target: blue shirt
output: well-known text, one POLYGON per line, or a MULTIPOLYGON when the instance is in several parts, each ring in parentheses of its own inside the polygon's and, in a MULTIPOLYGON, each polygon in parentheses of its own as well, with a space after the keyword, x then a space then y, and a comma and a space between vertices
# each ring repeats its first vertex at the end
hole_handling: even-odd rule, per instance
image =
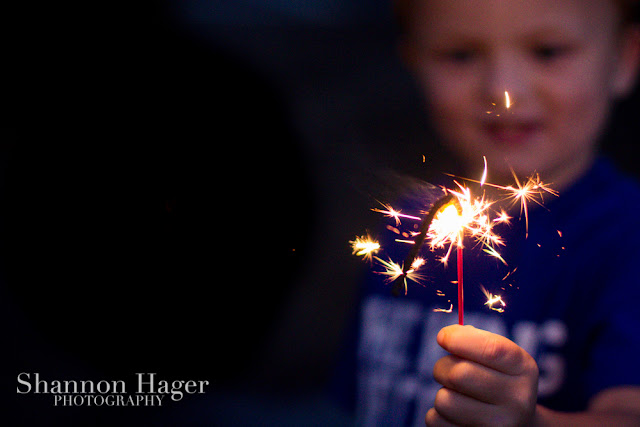
MULTIPOLYGON (((502 224, 494 229, 507 244, 499 250, 507 265, 482 251, 482 247, 466 239, 464 254, 465 323, 500 334, 514 341, 534 357, 539 367, 539 403, 553 409, 567 411, 583 410, 592 396, 609 386, 640 385, 640 281, 634 267, 640 258, 638 218, 640 210, 640 190, 634 180, 622 176, 607 160, 599 160, 585 176, 558 197, 545 197, 545 207, 529 208, 528 237, 517 206, 509 212, 514 217, 509 224, 502 224), (490 309, 481 287, 505 301, 504 313, 490 309)), ((441 386, 432 379, 434 362, 447 354, 436 342, 437 332, 444 326, 457 323, 457 297, 455 252, 450 258, 448 267, 437 261, 437 255, 424 248, 422 254, 428 261, 421 271, 427 276, 420 285, 408 281, 408 295, 395 298, 390 293, 391 287, 380 274, 369 273, 361 296, 358 316, 337 381, 337 390, 353 405, 360 425, 424 425, 424 417, 441 386), (435 310, 453 308, 451 314, 435 310)), ((392 242, 398 236, 384 228, 380 233, 383 250, 377 256, 401 263, 410 246, 392 242)), ((434 199, 426 194, 425 198, 413 197, 401 207, 404 214, 427 209, 434 199)), ((417 227, 409 220, 403 220, 402 228, 417 227)), ((375 264, 371 270, 381 270, 375 264)), ((392 220, 387 224, 396 227, 392 220)))

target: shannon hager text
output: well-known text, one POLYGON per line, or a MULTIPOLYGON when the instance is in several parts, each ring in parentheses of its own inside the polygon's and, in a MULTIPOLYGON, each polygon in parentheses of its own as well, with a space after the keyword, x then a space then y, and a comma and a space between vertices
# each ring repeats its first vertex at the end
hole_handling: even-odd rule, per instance
POLYGON ((155 404, 160 405, 164 397, 169 396, 174 401, 181 401, 185 395, 205 393, 205 387, 209 385, 209 380, 170 380, 158 379, 155 373, 135 373, 135 397, 125 395, 129 394, 126 380, 49 380, 41 378, 39 373, 23 373, 17 375, 17 394, 45 394, 75 396, 83 396, 104 395, 113 396, 124 396, 118 399, 103 399, 108 402, 113 401, 120 406, 128 402, 135 404, 149 406, 155 404))

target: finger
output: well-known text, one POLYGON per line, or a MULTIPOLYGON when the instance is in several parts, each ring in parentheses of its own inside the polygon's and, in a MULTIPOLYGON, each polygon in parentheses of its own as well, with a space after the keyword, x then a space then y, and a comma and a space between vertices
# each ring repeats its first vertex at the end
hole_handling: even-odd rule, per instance
POLYGON ((499 411, 497 406, 479 401, 444 387, 437 392, 434 407, 438 415, 451 424, 458 425, 505 425, 495 422, 499 421, 499 411))
POLYGON ((431 427, 452 427, 456 425, 448 421, 439 414, 438 413, 435 408, 431 408, 427 413, 425 417, 425 422, 426 426, 431 427))
POLYGON ((486 403, 492 403, 496 404, 501 403, 501 397, 510 377, 507 375, 471 361, 452 355, 448 355, 438 360, 435 364, 433 374, 436 381, 445 387, 486 403))
POLYGON ((470 360, 490 368, 509 375, 520 375, 527 369, 532 369, 533 359, 520 347, 509 339, 496 334, 469 326, 452 325, 441 329, 437 337, 437 342, 447 351, 462 358, 470 360))

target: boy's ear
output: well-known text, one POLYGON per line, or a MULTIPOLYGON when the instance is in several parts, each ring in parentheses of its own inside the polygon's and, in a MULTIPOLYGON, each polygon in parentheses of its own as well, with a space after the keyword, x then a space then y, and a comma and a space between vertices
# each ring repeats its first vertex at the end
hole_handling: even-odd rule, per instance
POLYGON ((620 48, 613 83, 613 93, 616 98, 623 98, 631 93, 637 81, 638 76, 640 72, 640 25, 629 25, 620 36, 620 48))

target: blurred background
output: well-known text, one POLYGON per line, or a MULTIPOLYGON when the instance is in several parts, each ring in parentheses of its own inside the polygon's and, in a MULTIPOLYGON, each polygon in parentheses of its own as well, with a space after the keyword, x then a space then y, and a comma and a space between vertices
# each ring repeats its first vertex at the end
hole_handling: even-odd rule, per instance
MULTIPOLYGON (((10 381, 20 372, 38 372, 51 379, 127 379, 136 372, 158 372, 163 378, 211 380, 211 391, 202 399, 190 398, 173 406, 172 417, 212 425, 269 423, 299 425, 313 419, 332 424, 349 423, 349 417, 318 398, 329 381, 353 308, 355 292, 364 265, 350 256, 349 239, 375 228, 377 217, 369 212, 377 197, 393 194, 398 175, 425 178, 450 169, 447 155, 432 141, 415 85, 396 57, 393 18, 387 0, 240 0, 232 2, 217 0, 154 1, 132 2, 22 2, 12 32, 11 125, 1 145, 2 310, 8 324, 15 368, 10 381)), ((81 416, 99 424, 118 412, 52 409, 48 398, 26 397, 15 403, 25 425, 49 416, 72 424, 81 416)), ((628 171, 636 173, 633 134, 637 134, 638 93, 611 128, 623 143, 606 147, 628 171)), ((151 415, 142 410, 118 415, 127 418, 151 415)))

